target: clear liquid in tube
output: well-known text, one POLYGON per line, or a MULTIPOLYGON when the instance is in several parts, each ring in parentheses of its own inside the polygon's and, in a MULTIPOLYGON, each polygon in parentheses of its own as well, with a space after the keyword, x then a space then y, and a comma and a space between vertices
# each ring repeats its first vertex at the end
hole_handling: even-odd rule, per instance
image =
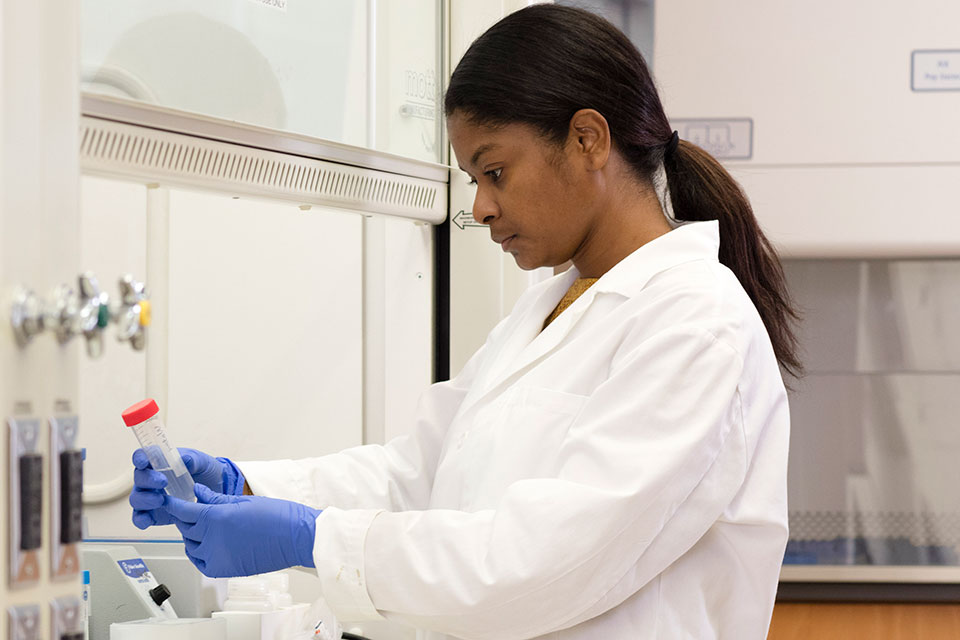
POLYGON ((180 475, 176 475, 172 469, 159 470, 166 478, 168 482, 166 492, 170 495, 185 501, 192 502, 196 501, 194 490, 194 482, 190 474, 186 470, 180 475))
POLYGON ((171 466, 161 447, 157 446, 143 448, 153 469, 163 474, 167 480, 166 492, 172 496, 188 502, 195 502, 194 483, 192 477, 178 456, 177 463, 171 466))

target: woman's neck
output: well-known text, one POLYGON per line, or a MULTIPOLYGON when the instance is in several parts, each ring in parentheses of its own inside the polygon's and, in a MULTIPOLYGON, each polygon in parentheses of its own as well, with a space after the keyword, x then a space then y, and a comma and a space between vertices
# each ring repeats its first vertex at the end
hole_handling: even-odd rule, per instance
POLYGON ((634 182, 619 189, 611 189, 611 196, 596 217, 596 222, 572 259, 582 278, 598 278, 641 246, 670 231, 671 227, 664 214, 658 199, 651 188, 638 188, 634 182))

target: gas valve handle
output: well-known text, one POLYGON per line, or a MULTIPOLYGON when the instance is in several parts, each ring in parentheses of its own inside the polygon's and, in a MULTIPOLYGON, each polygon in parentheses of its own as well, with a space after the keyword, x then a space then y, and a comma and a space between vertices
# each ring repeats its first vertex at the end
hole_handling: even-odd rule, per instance
POLYGON ((117 337, 120 342, 129 342, 134 349, 139 351, 144 349, 146 341, 146 327, 150 326, 151 316, 151 307, 144 283, 137 281, 131 274, 126 274, 119 280, 120 296, 120 304, 110 312, 117 327, 117 337))
POLYGON ((60 284, 54 290, 43 314, 43 328, 53 332, 60 344, 64 344, 80 332, 79 325, 79 317, 80 299, 77 291, 67 284, 60 284))
POLYGON ((100 357, 103 352, 103 334, 110 321, 109 296, 101 290, 96 277, 93 273, 88 271, 79 276, 80 301, 79 316, 79 329, 85 337, 88 355, 92 358, 100 357))
POLYGON ((11 313, 11 323, 18 345, 24 347, 31 342, 33 338, 44 330, 43 304, 33 291, 19 286, 14 292, 11 313))

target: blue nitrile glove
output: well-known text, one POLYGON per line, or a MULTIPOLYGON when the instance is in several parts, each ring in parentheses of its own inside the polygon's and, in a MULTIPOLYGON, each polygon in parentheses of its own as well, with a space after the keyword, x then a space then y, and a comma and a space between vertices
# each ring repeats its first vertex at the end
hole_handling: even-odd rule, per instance
MULTIPOLYGON (((134 487, 128 499, 133 509, 132 521, 139 529, 145 529, 150 526, 173 524, 167 513, 159 508, 163 505, 164 489, 168 483, 163 474, 152 469, 146 455, 142 449, 138 449, 133 453, 134 475, 134 487)), ((186 468, 196 483, 204 485, 220 493, 238 495, 243 494, 244 478, 238 467, 227 458, 215 458, 198 450, 187 448, 177 448, 186 468)))
POLYGON ((259 496, 231 496, 215 493, 199 483, 194 489, 199 502, 187 502, 168 495, 164 499, 164 509, 172 518, 183 537, 187 556, 202 573, 209 577, 229 577, 246 576, 275 571, 294 566, 314 567, 313 552, 316 518, 322 511, 295 502, 259 496))

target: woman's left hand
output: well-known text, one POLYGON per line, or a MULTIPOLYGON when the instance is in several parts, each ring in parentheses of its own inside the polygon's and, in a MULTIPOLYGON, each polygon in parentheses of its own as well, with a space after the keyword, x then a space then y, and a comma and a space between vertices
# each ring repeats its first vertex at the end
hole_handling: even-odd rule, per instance
POLYGON ((186 554, 202 573, 210 577, 231 577, 252 575, 280 570, 293 566, 314 567, 313 552, 316 518, 322 511, 294 502, 258 496, 231 496, 217 493, 198 483, 194 489, 199 502, 188 502, 169 496, 164 497, 164 509, 169 513, 184 539, 186 554))

